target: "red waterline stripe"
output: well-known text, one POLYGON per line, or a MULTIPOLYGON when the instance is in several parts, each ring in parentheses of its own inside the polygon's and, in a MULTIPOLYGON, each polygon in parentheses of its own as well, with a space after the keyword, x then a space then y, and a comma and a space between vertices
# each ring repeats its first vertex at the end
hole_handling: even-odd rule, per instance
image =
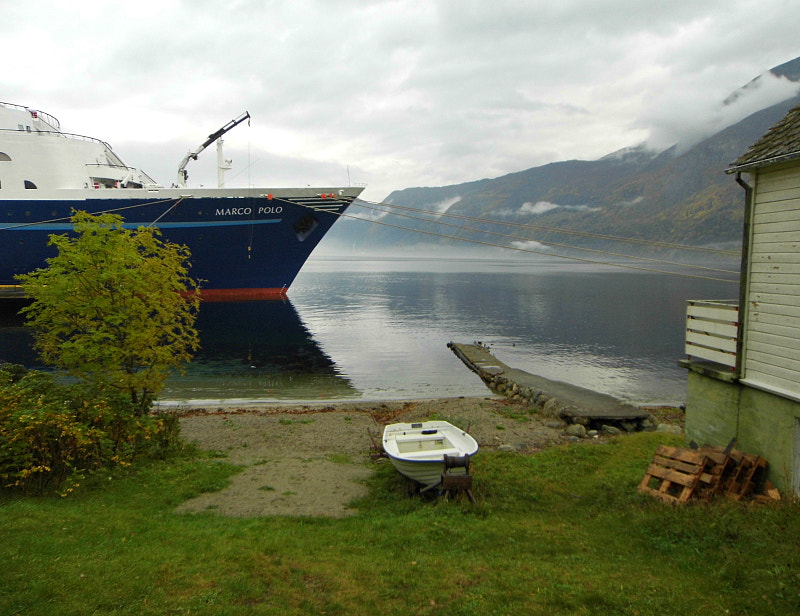
POLYGON ((287 288, 244 288, 240 289, 200 289, 199 294, 201 301, 209 302, 241 301, 286 299, 287 288))

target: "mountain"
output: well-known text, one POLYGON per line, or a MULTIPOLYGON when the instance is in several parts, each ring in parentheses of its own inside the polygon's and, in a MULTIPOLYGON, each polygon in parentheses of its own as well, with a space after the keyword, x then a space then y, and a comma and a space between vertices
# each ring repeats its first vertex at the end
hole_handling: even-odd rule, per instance
MULTIPOLYGON (((652 152, 644 145, 626 148, 592 161, 576 160, 557 162, 494 178, 441 187, 418 187, 394 191, 383 201, 387 204, 449 214, 435 222, 372 213, 380 222, 417 229, 432 235, 425 235, 386 225, 366 226, 364 222, 344 220, 335 226, 328 237, 360 250, 402 248, 417 244, 462 244, 441 236, 457 236, 491 244, 507 244, 512 240, 498 236, 498 232, 550 245, 561 243, 586 247, 608 247, 608 241, 597 238, 598 234, 692 245, 738 245, 741 241, 744 198, 742 189, 724 172, 727 166, 800 101, 800 94, 756 112, 693 145, 677 144, 661 152, 652 152), (589 235, 572 235, 485 225, 477 219, 501 220, 510 223, 568 230, 589 235), (477 230, 465 231, 442 225, 444 223, 477 230)), ((770 70, 771 75, 800 83, 800 57, 770 70)), ((724 108, 753 93, 769 75, 763 74, 738 89, 721 103, 724 108)))

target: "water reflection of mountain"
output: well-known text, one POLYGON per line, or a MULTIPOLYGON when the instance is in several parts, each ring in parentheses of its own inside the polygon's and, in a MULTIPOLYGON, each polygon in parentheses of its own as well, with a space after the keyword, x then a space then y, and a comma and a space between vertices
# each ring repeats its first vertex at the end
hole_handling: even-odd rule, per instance
POLYGON ((346 377, 340 374, 334 361, 324 353, 308 331, 290 301, 274 301, 202 303, 196 325, 200 332, 201 348, 187 368, 185 375, 175 375, 170 378, 161 399, 325 399, 357 396, 358 392, 346 377))

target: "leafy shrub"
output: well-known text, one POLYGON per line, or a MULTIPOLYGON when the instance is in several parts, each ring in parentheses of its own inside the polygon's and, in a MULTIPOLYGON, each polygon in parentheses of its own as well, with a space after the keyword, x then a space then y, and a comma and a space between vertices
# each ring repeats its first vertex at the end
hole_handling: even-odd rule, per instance
POLYGON ((159 239, 159 230, 152 227, 126 229, 121 216, 110 214, 92 215, 78 210, 71 217, 75 234, 51 235, 49 244, 57 248, 59 254, 47 260, 47 266, 17 277, 33 302, 22 310, 34 332, 34 346, 43 362, 57 367, 73 377, 97 387, 119 389, 131 397, 137 415, 145 417, 154 398, 163 387, 171 369, 182 367, 199 347, 198 333, 194 326, 199 303, 197 283, 188 276, 188 248, 159 239))
POLYGON ((0 487, 15 487, 27 493, 42 493, 48 489, 62 489, 69 478, 73 485, 66 487, 63 496, 73 490, 83 473, 114 466, 126 466, 136 457, 142 455, 159 456, 179 445, 179 425, 176 418, 167 416, 137 415, 131 399, 117 391, 99 391, 80 384, 59 384, 51 374, 26 370, 20 366, 4 364, 0 366, 0 487))

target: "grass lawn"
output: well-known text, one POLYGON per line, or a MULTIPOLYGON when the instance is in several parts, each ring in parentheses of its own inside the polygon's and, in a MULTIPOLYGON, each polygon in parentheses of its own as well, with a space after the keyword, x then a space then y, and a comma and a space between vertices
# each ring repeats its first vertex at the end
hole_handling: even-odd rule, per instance
POLYGON ((222 458, 196 454, 94 479, 70 497, 29 497, 0 493, 0 615, 179 614, 224 615, 292 614, 403 615, 451 615, 606 614, 659 615, 791 614, 800 612, 800 507, 787 499, 775 504, 735 503, 722 500, 673 508, 635 492, 658 443, 682 445, 682 438, 655 432, 618 437, 609 444, 579 444, 549 449, 531 456, 483 451, 473 460, 477 506, 464 501, 434 501, 406 497, 404 482, 387 462, 377 462, 368 497, 354 504, 360 512, 351 518, 225 518, 211 514, 173 514, 175 505, 200 492, 219 490, 237 470, 222 458))

